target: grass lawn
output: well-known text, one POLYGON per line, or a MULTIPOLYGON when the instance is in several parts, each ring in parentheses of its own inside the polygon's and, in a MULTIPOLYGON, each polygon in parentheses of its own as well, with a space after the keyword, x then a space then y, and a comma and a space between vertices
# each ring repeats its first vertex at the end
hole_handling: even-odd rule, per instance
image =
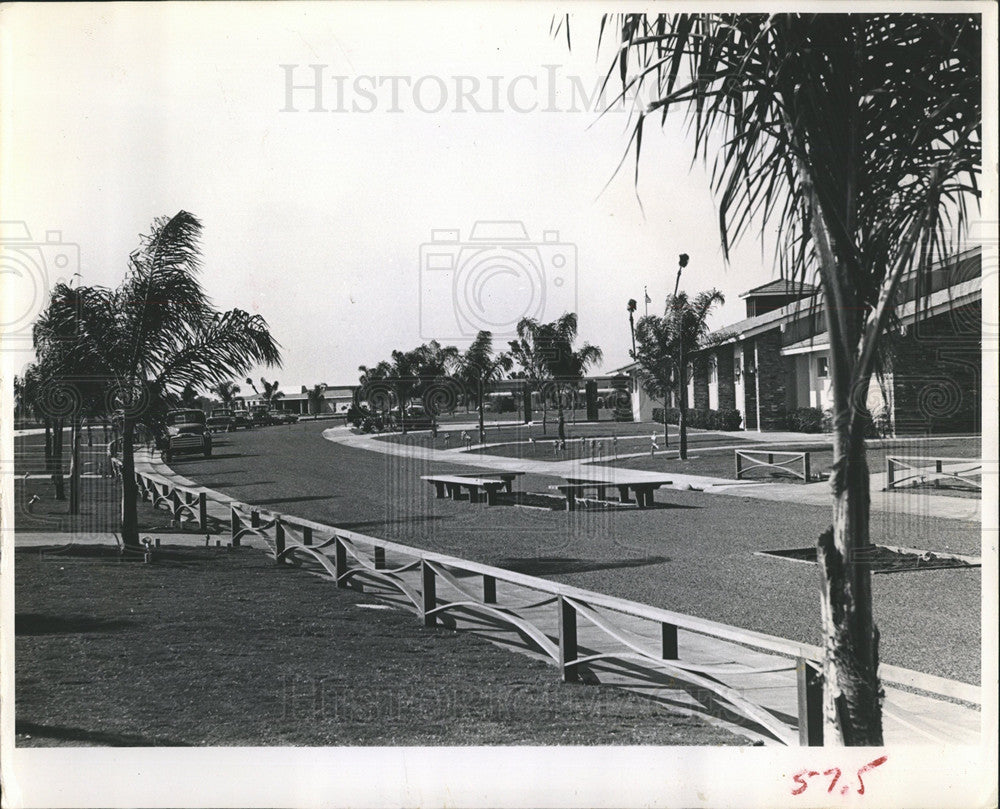
MULTIPOLYGON (((119 480, 110 478, 82 478, 81 483, 81 514, 68 515, 69 480, 66 480, 66 500, 56 500, 53 483, 47 478, 31 478, 26 480, 17 478, 15 482, 15 502, 14 515, 16 530, 20 532, 49 532, 82 536, 98 533, 118 533, 120 529, 120 510, 121 484, 119 480)), ((170 526, 171 517, 169 511, 153 509, 150 503, 140 501, 138 511, 140 532, 173 533, 184 533, 184 529, 170 526)), ((203 535, 204 531, 197 530, 192 532, 203 535)), ((211 525, 210 532, 216 533, 211 525)))
POLYGON ((614 744, 695 745, 745 744, 745 740, 695 719, 670 715, 650 701, 617 689, 561 684, 555 667, 499 648, 476 636, 443 628, 425 629, 408 613, 363 608, 375 600, 355 590, 341 590, 300 570, 279 567, 261 551, 165 547, 154 565, 120 558, 114 548, 76 545, 53 552, 22 548, 15 555, 16 617, 16 743, 20 746, 93 745, 311 745, 614 744))

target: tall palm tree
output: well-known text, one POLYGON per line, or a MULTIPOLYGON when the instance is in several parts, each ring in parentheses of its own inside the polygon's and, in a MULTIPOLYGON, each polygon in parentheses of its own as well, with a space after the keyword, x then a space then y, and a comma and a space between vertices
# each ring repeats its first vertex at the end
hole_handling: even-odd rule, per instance
POLYGON ((485 443, 485 393, 513 367, 513 359, 509 353, 503 352, 493 356, 492 335, 490 331, 480 331, 470 346, 460 356, 457 363, 458 375, 467 390, 471 391, 476 398, 478 414, 479 442, 485 443))
POLYGON ((600 348, 586 343, 577 350, 573 347, 578 331, 578 321, 576 313, 566 313, 557 320, 540 326, 537 330, 535 337, 537 346, 541 349, 541 357, 550 377, 555 380, 559 423, 563 425, 564 419, 565 392, 570 392, 575 412, 577 395, 580 382, 589 367, 603 361, 603 353, 600 348))
POLYGON ((223 380, 216 385, 210 388, 210 392, 219 397, 220 402, 225 409, 230 410, 233 408, 236 397, 240 392, 241 388, 237 383, 232 380, 223 380))
MULTIPOLYGON (((57 287, 47 314, 56 334, 72 326, 73 334, 63 343, 72 351, 90 358, 92 371, 99 369, 108 408, 119 410, 122 442, 122 539, 127 546, 138 546, 137 495, 133 458, 136 422, 157 415, 171 396, 178 396, 187 384, 199 389, 215 385, 258 364, 281 365, 279 348, 262 317, 237 309, 221 312, 211 308, 198 280, 201 224, 192 214, 182 211, 173 216, 157 218, 138 249, 131 254, 125 279, 117 289, 57 287), (72 305, 72 294, 80 295, 79 305, 72 305)), ((36 349, 44 355, 56 349, 44 341, 36 349)))
POLYGON ((392 365, 384 360, 371 367, 362 365, 358 367, 360 387, 356 395, 356 404, 365 405, 373 411, 381 413, 383 424, 386 420, 388 412, 392 409, 392 401, 395 391, 389 380, 392 374, 392 365))
POLYGON ((819 537, 818 561, 823 573, 821 608, 825 638, 824 740, 829 744, 880 745, 883 739, 878 672, 878 637, 872 612, 871 571, 853 562, 869 545, 869 480, 864 441, 867 413, 851 404, 864 399, 878 360, 880 339, 890 325, 900 279, 911 272, 921 275, 959 249, 967 235, 967 204, 978 200, 981 165, 981 18, 966 14, 786 14, 621 15, 601 28, 616 40, 608 76, 619 76, 623 95, 656 98, 637 119, 632 135, 638 172, 643 126, 682 106, 690 115, 695 156, 714 155, 713 183, 718 196, 720 234, 724 251, 751 227, 776 227, 779 265, 784 276, 801 279, 815 271, 821 282, 831 347, 834 421, 831 528, 819 537))
MULTIPOLYGON (((551 376, 545 360, 545 347, 540 341, 540 332, 542 325, 537 319, 525 317, 519 321, 516 328, 517 339, 509 342, 511 356, 521 367, 523 376, 530 391, 539 391, 543 415, 542 422, 544 435, 547 428, 547 392, 544 385, 551 376)), ((530 403, 530 394, 525 400, 530 403)), ((525 417, 527 421, 527 411, 525 417)))
POLYGON ((271 410, 276 400, 284 397, 284 393, 279 390, 279 383, 277 379, 269 383, 263 376, 260 379, 262 390, 257 388, 251 377, 246 377, 246 383, 250 385, 254 392, 261 396, 264 405, 271 410))

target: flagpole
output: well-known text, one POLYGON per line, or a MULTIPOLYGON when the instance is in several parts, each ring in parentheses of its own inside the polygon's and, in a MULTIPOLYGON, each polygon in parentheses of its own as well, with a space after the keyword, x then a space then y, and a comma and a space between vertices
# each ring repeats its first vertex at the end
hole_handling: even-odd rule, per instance
POLYGON ((650 299, 648 295, 648 290, 646 286, 644 286, 645 311, 645 315, 648 316, 648 306, 650 299))

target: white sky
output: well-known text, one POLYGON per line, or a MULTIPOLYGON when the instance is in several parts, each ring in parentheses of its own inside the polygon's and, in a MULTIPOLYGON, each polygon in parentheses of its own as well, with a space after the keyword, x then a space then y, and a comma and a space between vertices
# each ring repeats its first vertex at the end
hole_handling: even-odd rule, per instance
MULTIPOLYGON (((435 229, 458 229, 465 240, 476 220, 521 220, 534 241, 549 229, 577 248, 580 337, 605 349, 605 371, 625 364, 630 343, 625 305, 648 285, 655 312, 673 285, 679 252, 692 256, 681 286, 692 292, 715 286, 729 299, 714 324, 736 321, 745 309, 737 294, 774 277, 770 256, 753 238, 743 242, 728 269, 723 262, 707 174, 698 164, 689 172, 691 151, 678 122, 666 131, 647 126, 637 199, 630 163, 612 179, 630 130, 626 114, 571 110, 571 75, 590 92, 611 58, 608 48, 596 57, 598 10, 574 14, 572 52, 549 32, 553 9, 544 6, 304 5, 37 5, 4 8, 2 199, 3 220, 24 220, 38 242, 52 229, 79 246, 83 283, 117 285, 129 254, 154 217, 186 209, 204 221, 204 284, 219 308, 239 307, 263 313, 283 348, 285 368, 267 374, 284 384, 355 383, 358 364, 374 364, 395 348, 412 348, 432 335, 461 346, 441 325, 452 311, 448 280, 430 286, 422 322, 420 247, 435 229), (374 112, 309 112, 315 95, 299 89, 292 97, 298 112, 286 112, 285 64, 298 84, 312 82, 311 64, 323 64, 325 106, 335 107, 335 75, 346 76, 344 104, 368 102, 349 88, 359 75, 425 77, 419 96, 402 84, 396 113, 388 84, 381 87, 374 112), (490 108, 490 75, 500 89, 501 112, 456 111, 455 78, 460 75, 480 81, 479 105, 490 108), (438 98, 437 76, 448 85, 448 107, 429 113, 438 98), (506 100, 511 89, 517 106, 540 102, 534 112, 516 112, 506 100), (558 89, 556 112, 544 111, 549 85, 558 89), (536 77, 534 91, 521 75, 536 77)), ((548 299, 545 319, 560 315, 559 303, 548 299)))

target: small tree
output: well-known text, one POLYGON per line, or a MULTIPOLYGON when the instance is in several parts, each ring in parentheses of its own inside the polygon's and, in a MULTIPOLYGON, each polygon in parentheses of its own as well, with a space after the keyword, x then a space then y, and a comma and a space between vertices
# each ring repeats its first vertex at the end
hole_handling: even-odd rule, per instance
POLYGON ((459 375, 466 389, 474 395, 477 403, 480 444, 485 442, 485 420, 484 415, 485 395, 505 373, 510 372, 513 366, 513 358, 506 352, 493 356, 492 335, 490 331, 480 331, 471 345, 459 358, 457 364, 459 375))
POLYGON ((539 341, 540 323, 534 318, 524 318, 517 323, 518 339, 509 342, 511 356, 522 368, 522 378, 526 380, 529 392, 539 391, 543 415, 542 423, 544 435, 547 427, 547 392, 542 388, 552 376, 545 361, 545 347, 539 341))
POLYGON ((327 387, 325 384, 315 384, 307 393, 310 412, 314 415, 320 415, 324 399, 324 393, 327 387))
POLYGON ((240 393, 241 387, 232 380, 224 380, 211 388, 209 391, 219 397, 220 402, 225 409, 230 410, 234 407, 236 396, 240 393))

